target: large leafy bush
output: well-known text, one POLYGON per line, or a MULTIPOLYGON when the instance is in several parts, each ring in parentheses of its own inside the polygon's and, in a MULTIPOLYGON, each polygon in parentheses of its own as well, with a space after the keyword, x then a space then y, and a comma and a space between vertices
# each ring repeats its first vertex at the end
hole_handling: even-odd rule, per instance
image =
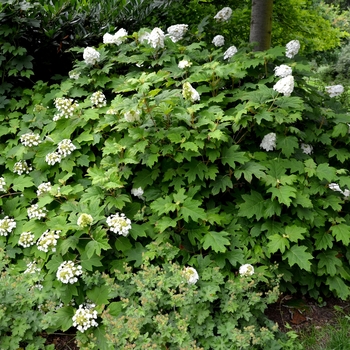
MULTIPOLYGON (((141 311, 143 302, 156 314, 159 307, 146 300, 164 293, 164 314, 158 317, 164 322, 175 322, 177 313, 167 314, 176 294, 188 303, 199 302, 194 291, 175 287, 184 265, 194 266, 199 272, 198 294, 206 296, 202 301, 207 311, 198 318, 194 315, 189 323, 180 311, 179 324, 188 327, 190 333, 213 318, 212 332, 192 337, 198 345, 210 350, 212 342, 221 342, 219 324, 244 327, 253 323, 256 330, 264 324, 263 310, 274 298, 258 299, 254 293, 258 290, 269 294, 269 280, 282 273, 283 290, 298 291, 317 297, 331 292, 344 299, 349 296, 349 262, 350 218, 348 214, 348 125, 350 118, 339 102, 307 84, 305 77, 310 74, 309 65, 301 60, 285 58, 285 48, 279 47, 260 53, 252 53, 249 47, 243 47, 230 59, 224 53, 229 44, 219 48, 200 40, 204 34, 203 27, 198 36, 188 37, 175 43, 168 37, 150 43, 144 40, 147 28, 130 36, 115 39, 118 44, 102 44, 96 49, 84 50, 84 60, 78 61, 68 80, 53 86, 39 81, 33 90, 24 90, 23 98, 13 98, 1 115, 0 137, 1 200, 0 243, 11 259, 9 267, 13 273, 25 271, 30 263, 35 263, 43 273, 42 287, 65 305, 54 313, 52 328, 70 329, 77 308, 72 302, 87 308, 90 316, 107 311, 93 334, 80 335, 83 344, 98 338, 97 347, 108 346, 103 337, 104 329, 114 329, 115 322, 109 315, 131 322, 141 311), (256 285, 252 276, 253 294, 239 295, 247 307, 242 315, 230 309, 223 310, 223 299, 232 297, 233 286, 246 285, 239 281, 238 268, 246 262, 256 267, 256 285), (275 83, 274 68, 283 63, 292 68, 296 86, 291 96, 282 96, 272 89, 275 83), (277 143, 268 152, 260 147, 263 137, 271 132, 276 135, 277 143), (155 252, 152 244, 173 247, 165 256, 155 252), (143 281, 136 291, 128 286, 143 281), (270 269, 276 262, 278 266, 274 273, 270 269), (162 287, 169 277, 169 288, 162 287)), ((161 331, 155 319, 143 320, 141 335, 147 344, 151 330, 161 331)), ((273 339, 273 328, 268 329, 256 344, 251 337, 249 346, 260 348, 273 339)), ((141 332, 128 330, 127 336, 131 343, 141 332)), ((114 340, 121 337, 117 329, 108 333, 114 340)), ((237 348, 239 343, 233 341, 231 349, 237 348)), ((240 294, 246 291, 237 287, 240 294)))

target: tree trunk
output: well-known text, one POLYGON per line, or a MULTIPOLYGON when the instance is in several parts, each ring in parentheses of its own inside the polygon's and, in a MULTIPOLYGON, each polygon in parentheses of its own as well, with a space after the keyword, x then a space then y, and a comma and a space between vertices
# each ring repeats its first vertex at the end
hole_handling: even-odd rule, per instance
POLYGON ((251 26, 250 27, 250 43, 258 43, 254 48, 255 51, 263 51, 269 49, 271 45, 272 18, 273 0, 252 0, 251 26))

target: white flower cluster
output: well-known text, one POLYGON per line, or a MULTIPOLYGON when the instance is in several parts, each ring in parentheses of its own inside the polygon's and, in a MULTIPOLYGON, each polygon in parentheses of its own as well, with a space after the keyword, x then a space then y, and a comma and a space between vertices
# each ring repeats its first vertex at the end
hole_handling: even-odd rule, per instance
POLYGON ((36 194, 37 192, 37 196, 39 196, 43 194, 51 191, 52 187, 51 183, 49 182, 45 182, 47 183, 43 183, 39 185, 36 194))
POLYGON ((290 75, 292 75, 292 68, 287 65, 281 64, 283 65, 277 66, 274 68, 275 74, 276 77, 280 77, 282 78, 286 77, 290 75))
POLYGON ((298 54, 300 47, 300 42, 297 40, 293 40, 289 42, 288 42, 286 46, 286 57, 291 58, 292 58, 297 54, 298 54))
POLYGON ((38 266, 37 268, 37 263, 38 262, 35 261, 31 262, 26 265, 27 267, 27 268, 24 272, 24 274, 34 274, 41 271, 41 270, 38 266))
POLYGON ((156 49, 159 48, 164 48, 164 43, 165 35, 163 31, 160 28, 156 27, 151 32, 148 37, 148 42, 151 46, 152 47, 156 49))
POLYGON ((58 143, 58 148, 57 152, 63 157, 65 157, 71 154, 76 148, 76 147, 72 142, 70 139, 64 139, 58 143))
POLYGON ((173 42, 176 42, 182 39, 188 29, 188 25, 184 24, 176 24, 178 25, 173 25, 167 28, 167 31, 170 38, 173 42))
POLYGON ((40 142, 41 144, 40 136, 39 134, 35 134, 32 132, 30 133, 28 133, 21 135, 20 140, 23 145, 29 147, 31 147, 39 145, 40 142))
POLYGON ((139 33, 138 39, 140 43, 148 43, 149 38, 150 34, 151 33, 147 32, 141 30, 139 33))
POLYGON ((250 276, 254 274, 254 267, 250 264, 246 264, 242 265, 239 269, 239 274, 242 276, 250 276))
POLYGON ((290 96, 294 89, 294 77, 291 75, 288 76, 283 78, 282 78, 273 86, 273 90, 277 91, 277 92, 281 93, 285 96, 290 96))
POLYGON ((200 96, 199 94, 192 86, 189 82, 185 82, 183 85, 183 87, 182 94, 185 99, 190 100, 193 102, 198 101, 200 100, 200 96))
POLYGON ((25 161, 22 160, 15 163, 13 168, 13 172, 19 174, 17 175, 22 175, 24 173, 29 174, 30 171, 32 171, 32 167, 28 165, 26 161, 25 161))
POLYGON ((219 11, 214 17, 215 20, 219 22, 223 22, 228 21, 232 14, 232 9, 229 7, 225 7, 219 11))
POLYGON ((103 43, 106 44, 114 44, 118 45, 122 44, 123 41, 125 41, 126 37, 128 34, 126 30, 122 28, 121 28, 113 35, 108 33, 104 34, 103 39, 103 43))
POLYGON ((0 236, 6 236, 13 231, 16 227, 16 221, 15 223, 14 219, 10 218, 7 216, 5 216, 3 220, 2 218, 0 221, 0 236))
POLYGON ((127 236, 131 227, 131 220, 126 217, 123 213, 121 214, 117 213, 109 216, 106 221, 108 226, 109 226, 111 231, 120 235, 127 236))
POLYGON ((141 111, 137 110, 131 110, 129 111, 124 113, 124 120, 131 123, 135 122, 140 120, 141 111))
POLYGON ((61 155, 60 154, 56 152, 53 152, 46 155, 45 160, 48 164, 49 165, 54 165, 56 163, 60 163, 62 159, 61 155))
POLYGON ((77 328, 82 333, 91 327, 98 327, 98 323, 94 320, 97 318, 97 312, 98 311, 94 310, 95 304, 91 304, 84 307, 84 305, 79 305, 78 309, 75 313, 72 319, 73 321, 73 326, 77 328))
POLYGON ((86 227, 92 224, 93 220, 93 218, 90 214, 82 213, 77 220, 77 225, 81 227, 82 228, 86 227))
POLYGON ((107 104, 105 95, 100 91, 96 91, 98 92, 93 93, 91 97, 90 96, 90 100, 93 106, 93 108, 95 107, 100 108, 106 106, 106 104, 107 104))
POLYGON ((4 178, 2 177, 0 177, 0 192, 6 192, 5 185, 6 187, 6 183, 4 178))
POLYGON ((178 64, 178 68, 183 69, 188 68, 192 66, 192 63, 187 60, 181 60, 178 64))
POLYGON ((27 214, 29 219, 36 219, 40 220, 41 218, 45 218, 46 216, 47 211, 45 207, 43 208, 39 208, 37 203, 32 205, 27 210, 27 214))
POLYGON ((272 132, 264 136, 264 137, 260 145, 260 148, 262 148, 266 150, 267 151, 273 151, 276 147, 276 134, 272 132))
POLYGON ((142 196, 144 192, 142 188, 140 187, 138 188, 134 188, 131 190, 131 194, 136 197, 142 198, 142 196))
POLYGON ((118 113, 118 111, 116 109, 112 108, 108 109, 106 112, 106 114, 113 115, 117 115, 118 113))
POLYGON ((230 58, 236 54, 238 50, 237 49, 235 46, 231 46, 225 51, 224 56, 224 60, 230 59, 230 58))
POLYGON ((86 47, 84 50, 83 55, 83 59, 84 59, 86 64, 89 65, 93 65, 100 61, 100 53, 93 48, 91 47, 86 47))
POLYGON ((69 119, 67 118, 72 117, 79 105, 78 103, 74 102, 74 100, 70 98, 59 97, 54 100, 54 104, 58 112, 53 118, 54 121, 58 121, 59 119, 64 118, 69 119))
POLYGON ((213 38, 212 43, 217 47, 219 47, 224 45, 225 41, 224 37, 221 35, 217 35, 213 38))
POLYGON ((199 278, 198 272, 192 267, 186 267, 184 271, 184 274, 188 283, 189 284, 193 284, 197 283, 197 282, 199 278))
POLYGON ((311 145, 303 143, 301 143, 301 146, 300 146, 304 154, 311 155, 313 152, 313 147, 311 145))
POLYGON ((37 243, 37 249, 41 251, 48 252, 50 248, 52 252, 56 251, 57 240, 59 239, 59 234, 61 231, 59 230, 55 231, 51 231, 47 230, 42 234, 37 243))
POLYGON ((35 244, 34 239, 34 234, 33 234, 30 232, 22 232, 19 239, 18 244, 24 247, 24 248, 29 247, 35 244))
POLYGON ((80 75, 80 72, 79 72, 72 70, 71 72, 70 70, 68 74, 70 79, 74 79, 75 80, 79 79, 80 75))
POLYGON ((331 190, 342 193, 346 198, 350 196, 350 191, 347 189, 346 189, 343 191, 338 184, 334 183, 330 183, 328 186, 331 190))
POLYGON ((326 91, 329 95, 331 97, 335 97, 340 95, 344 92, 344 88, 342 84, 341 86, 339 83, 339 85, 327 86, 325 87, 326 91))
POLYGON ((82 267, 79 265, 74 265, 74 261, 64 261, 59 267, 56 274, 57 279, 63 283, 68 284, 68 283, 73 284, 79 280, 76 278, 82 274, 82 267))

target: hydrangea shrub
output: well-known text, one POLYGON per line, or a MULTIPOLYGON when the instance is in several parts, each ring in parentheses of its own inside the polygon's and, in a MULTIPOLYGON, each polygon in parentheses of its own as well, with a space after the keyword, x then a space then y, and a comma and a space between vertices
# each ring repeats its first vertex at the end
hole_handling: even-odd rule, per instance
MULTIPOLYGON (((237 49, 226 37, 221 46, 187 35, 183 26, 166 34, 160 28, 146 29, 123 38, 122 42, 110 40, 95 48, 77 49, 83 55, 68 78, 59 85, 37 84, 34 91, 24 91, 23 101, 12 99, 7 110, 1 115, 0 186, 0 246, 7 251, 16 272, 39 269, 43 275, 42 289, 51 291, 63 306, 55 312, 56 327, 66 330, 74 324, 85 332, 89 330, 99 339, 104 330, 100 317, 110 302, 125 302, 125 312, 115 313, 115 317, 133 317, 132 305, 115 292, 114 281, 120 279, 127 266, 142 272, 150 244, 169 245, 175 249, 171 261, 192 271, 190 280, 198 282, 201 293, 209 293, 214 288, 224 299, 224 282, 215 288, 215 269, 226 282, 260 273, 260 282, 267 282, 275 274, 282 275, 282 288, 293 292, 297 290, 315 297, 332 292, 345 300, 349 295, 349 264, 350 218, 347 213, 349 180, 348 171, 349 116, 336 98, 307 84, 311 69, 298 55, 293 45, 293 58, 285 57, 290 47, 277 47, 264 52, 253 52, 247 47, 237 49), (200 259, 205 259, 216 268, 204 278, 200 259), (268 267, 276 263, 279 267, 272 273, 268 267), (27 140, 25 134, 41 136, 27 140), (338 185, 341 191, 333 190, 332 184, 338 185)), ((218 317, 217 321, 227 323, 234 313, 231 309, 226 319, 218 317)), ((201 324, 198 318, 189 323, 191 329, 201 324)), ((209 350, 211 344, 204 339, 200 345, 209 350)), ((215 308, 212 300, 208 297, 207 309, 215 308)), ((164 258, 158 257, 153 264, 161 266, 164 258)), ((255 286, 264 289, 261 283, 255 286)))

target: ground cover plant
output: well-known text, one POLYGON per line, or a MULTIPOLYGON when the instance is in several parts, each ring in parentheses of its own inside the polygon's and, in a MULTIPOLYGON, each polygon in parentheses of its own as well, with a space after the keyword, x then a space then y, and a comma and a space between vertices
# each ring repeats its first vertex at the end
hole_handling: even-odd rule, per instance
MULTIPOLYGON (((292 333, 285 337, 263 316, 266 306, 277 299, 280 290, 299 291, 315 298, 332 293, 345 300, 349 295, 349 258, 348 169, 349 117, 338 99, 343 87, 334 85, 321 92, 306 83, 312 68, 298 56, 299 45, 297 41, 259 53, 252 52, 250 47, 237 48, 220 34, 206 39, 204 21, 194 32, 181 24, 167 28, 167 36, 159 27, 130 33, 121 27, 116 33, 105 33, 98 47, 76 48, 81 58, 64 82, 51 85, 40 81, 20 97, 13 97, 1 114, 0 175, 0 246, 7 254, 6 274, 40 274, 43 295, 48 292, 57 303, 41 309, 45 316, 47 332, 75 328, 81 348, 109 349, 119 341, 121 348, 201 348, 205 349, 274 348, 298 348, 292 333)), ((227 9, 217 17, 217 22, 226 21, 227 9)))

